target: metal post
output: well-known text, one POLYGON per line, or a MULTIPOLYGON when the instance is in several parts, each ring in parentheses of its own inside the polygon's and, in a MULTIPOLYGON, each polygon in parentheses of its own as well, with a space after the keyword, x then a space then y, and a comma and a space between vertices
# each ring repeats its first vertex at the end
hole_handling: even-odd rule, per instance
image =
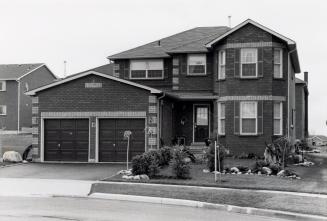
POLYGON ((130 136, 128 136, 127 139, 127 154, 126 167, 127 169, 125 170, 129 170, 128 160, 129 158, 129 152, 130 140, 130 136))
POLYGON ((214 170, 215 178, 215 182, 217 182, 217 141, 215 141, 214 146, 215 150, 214 155, 214 163, 215 165, 214 164, 215 172, 214 170))

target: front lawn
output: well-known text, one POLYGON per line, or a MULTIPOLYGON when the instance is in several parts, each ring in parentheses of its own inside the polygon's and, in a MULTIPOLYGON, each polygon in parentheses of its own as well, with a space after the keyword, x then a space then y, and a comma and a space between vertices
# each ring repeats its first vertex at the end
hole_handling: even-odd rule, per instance
MULTIPOLYGON (((289 166, 288 169, 294 170, 301 178, 300 180, 274 176, 258 175, 252 175, 240 174, 242 175, 224 174, 221 175, 221 182, 219 181, 215 183, 213 173, 204 173, 202 169, 206 169, 206 164, 191 164, 191 179, 176 179, 171 176, 171 168, 168 167, 160 171, 159 175, 156 177, 146 181, 142 180, 143 181, 128 180, 122 179, 122 175, 118 175, 106 180, 108 181, 131 182, 144 182, 166 184, 188 185, 201 186, 226 187, 231 188, 261 189, 301 192, 316 193, 322 193, 327 194, 327 186, 324 179, 318 179, 325 165, 317 164, 311 167, 289 166)), ((225 167, 244 166, 251 167, 255 162, 255 160, 226 158, 225 161, 225 167)))

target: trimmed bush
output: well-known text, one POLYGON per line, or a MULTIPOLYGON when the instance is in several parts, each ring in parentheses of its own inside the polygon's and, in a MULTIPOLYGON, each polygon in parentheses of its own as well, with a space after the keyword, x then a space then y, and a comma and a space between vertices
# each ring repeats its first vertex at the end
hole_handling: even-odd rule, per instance
POLYGON ((149 176, 149 177, 153 177, 157 175, 159 171, 159 162, 160 156, 158 152, 159 151, 154 150, 152 151, 146 152, 140 155, 133 157, 132 162, 132 173, 135 175, 140 175, 145 174, 149 176))
POLYGON ((173 154, 173 158, 171 163, 172 171, 175 176, 180 179, 185 179, 190 178, 190 165, 188 161, 185 159, 188 157, 185 153, 185 152, 179 150, 175 150, 173 154))
MULTIPOLYGON (((208 151, 206 153, 207 162, 207 166, 210 172, 214 171, 215 169, 215 153, 214 144, 211 144, 208 151)), ((219 152, 220 170, 221 171, 223 170, 224 166, 224 160, 226 153, 226 149, 222 146, 220 144, 219 152)), ((217 156, 217 169, 219 172, 218 159, 218 153, 217 156)))
POLYGON ((160 156, 159 166, 163 167, 168 166, 170 161, 171 161, 172 157, 172 149, 169 147, 164 147, 158 150, 159 154, 161 157, 160 156))

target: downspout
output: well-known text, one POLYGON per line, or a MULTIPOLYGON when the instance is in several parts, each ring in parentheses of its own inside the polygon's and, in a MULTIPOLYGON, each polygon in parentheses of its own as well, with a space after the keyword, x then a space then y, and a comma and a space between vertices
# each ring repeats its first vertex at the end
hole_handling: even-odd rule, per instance
POLYGON ((161 126, 162 120, 162 105, 160 101, 166 96, 165 92, 163 92, 163 93, 160 97, 156 98, 158 99, 158 105, 157 103, 158 109, 158 121, 157 128, 159 133, 158 134, 157 143, 158 141, 158 149, 160 146, 160 140, 162 132, 161 129, 162 131, 162 124, 161 126))
MULTIPOLYGON (((288 95, 287 99, 288 103, 288 108, 287 112, 288 110, 287 123, 287 137, 290 142, 290 71, 291 73, 290 68, 290 55, 297 50, 296 48, 288 52, 288 95)), ((293 113, 293 108, 291 110, 293 113)))
POLYGON ((17 133, 21 132, 20 131, 20 102, 21 104, 20 97, 21 97, 20 94, 20 82, 21 84, 20 80, 16 80, 18 84, 18 87, 17 94, 18 92, 17 97, 17 102, 18 106, 17 111, 17 133))

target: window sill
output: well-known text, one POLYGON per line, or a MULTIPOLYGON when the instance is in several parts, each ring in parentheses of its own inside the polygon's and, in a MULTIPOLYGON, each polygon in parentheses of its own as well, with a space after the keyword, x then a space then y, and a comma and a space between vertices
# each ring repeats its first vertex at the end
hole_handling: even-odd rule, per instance
POLYGON ((188 72, 186 76, 191 77, 203 77, 208 75, 206 74, 190 74, 188 72))
POLYGON ((285 79, 283 78, 277 78, 273 77, 273 80, 281 81, 285 81, 285 79))
POLYGON ((145 81, 150 80, 164 80, 164 78, 129 78, 129 80, 136 80, 139 81, 137 80, 142 81, 147 80, 145 81))
POLYGON ((239 78, 242 80, 252 80, 259 79, 259 77, 258 76, 254 77, 244 77, 240 76, 239 78))
POLYGON ((261 135, 259 134, 239 134, 240 137, 255 137, 261 135))
POLYGON ((216 82, 226 81, 226 78, 222 78, 224 79, 216 79, 216 82))

